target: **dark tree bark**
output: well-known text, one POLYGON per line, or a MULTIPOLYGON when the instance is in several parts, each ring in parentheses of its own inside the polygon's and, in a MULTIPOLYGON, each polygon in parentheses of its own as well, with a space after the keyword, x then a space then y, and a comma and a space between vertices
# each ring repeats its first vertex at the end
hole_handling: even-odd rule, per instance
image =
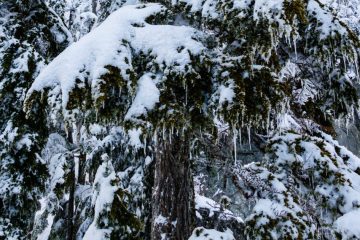
MULTIPOLYGON (((70 168, 69 179, 70 183, 69 190, 69 198, 67 210, 67 239, 69 240, 73 240, 74 238, 74 206, 75 196, 74 198, 76 185, 75 180, 75 165, 74 158, 75 158, 74 154, 71 154, 71 158, 67 160, 69 160, 70 168)), ((66 128, 67 134, 67 139, 70 144, 74 144, 73 134, 73 130, 71 126, 67 126, 66 128)))
POLYGON ((75 235, 74 226, 74 205, 75 197, 74 199, 75 189, 75 175, 74 164, 72 164, 71 168, 70 179, 71 183, 69 191, 68 213, 67 226, 67 239, 69 240, 73 240, 75 235))
POLYGON ((77 183, 83 185, 85 184, 85 173, 86 175, 85 168, 86 158, 86 154, 85 154, 82 152, 80 152, 79 155, 79 163, 78 176, 77 183))
POLYGON ((166 235, 165 239, 185 240, 190 236, 193 229, 195 212, 194 205, 194 190, 191 169, 191 163, 189 157, 189 145, 187 141, 180 137, 174 137, 171 142, 168 140, 159 142, 156 155, 155 176, 152 204, 152 215, 153 217, 151 239, 155 240, 164 238, 161 237, 166 235))

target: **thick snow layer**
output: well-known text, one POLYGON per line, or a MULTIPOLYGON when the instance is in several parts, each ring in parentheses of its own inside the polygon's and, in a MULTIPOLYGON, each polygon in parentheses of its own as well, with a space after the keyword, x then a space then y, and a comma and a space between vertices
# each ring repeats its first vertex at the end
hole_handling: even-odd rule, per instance
POLYGON ((201 227, 195 228, 192 234, 189 239, 190 240, 231 240, 235 240, 233 233, 230 229, 228 229, 224 232, 221 232, 214 229, 208 229, 201 227))
POLYGON ((357 209, 346 214, 336 220, 334 224, 336 230, 342 234, 343 239, 355 239, 360 236, 360 226, 359 222, 360 218, 360 209, 357 209))
POLYGON ((201 33, 195 31, 195 29, 185 26, 157 25, 147 25, 142 28, 134 28, 135 32, 135 38, 131 41, 131 45, 136 51, 151 52, 156 57, 156 61, 160 66, 164 63, 168 66, 172 65, 176 69, 183 71, 186 64, 190 63, 190 56, 187 51, 197 54, 203 49, 203 45, 191 38, 197 35, 201 35, 201 33))
POLYGON ((201 195, 197 194, 195 194, 195 209, 197 210, 204 209, 208 209, 209 211, 209 217, 215 216, 214 215, 215 212, 220 212, 219 218, 222 219, 233 219, 237 221, 239 223, 243 223, 243 222, 242 218, 235 216, 230 210, 226 209, 221 210, 221 208, 220 204, 211 199, 201 195))
POLYGON ((138 128, 133 128, 135 129, 130 129, 128 132, 129 140, 129 144, 136 149, 142 147, 143 145, 140 139, 141 133, 142 135, 142 130, 138 128))
MULTIPOLYGON (((37 236, 37 240, 46 240, 49 238, 51 230, 55 216, 51 214, 49 214, 46 220, 47 220, 47 224, 45 229, 37 236)), ((35 222, 39 220, 40 216, 45 212, 46 208, 47 200, 46 198, 43 198, 39 200, 41 206, 40 210, 35 213, 35 222)))
POLYGON ((89 130, 91 134, 96 135, 105 134, 106 132, 106 128, 100 125, 95 123, 96 124, 92 124, 89 126, 89 130))
POLYGON ((41 91, 47 88, 53 88, 60 85, 62 94, 62 103, 64 108, 66 107, 71 90, 76 86, 84 88, 86 80, 92 88, 93 96, 96 100, 100 95, 98 85, 102 83, 101 76, 109 72, 105 67, 109 65, 119 68, 122 76, 125 80, 129 80, 129 73, 132 69, 131 61, 133 52, 138 53, 142 52, 153 56, 157 64, 162 70, 171 65, 173 70, 181 71, 185 71, 185 65, 190 63, 190 56, 189 51, 195 55, 200 53, 204 46, 193 38, 199 35, 194 28, 184 26, 152 25, 145 22, 146 18, 164 11, 164 7, 158 4, 147 4, 143 5, 134 5, 124 6, 112 14, 98 27, 70 46, 46 67, 35 80, 27 95, 28 97, 35 91, 41 91))
POLYGON ((153 107, 154 109, 155 104, 159 102, 160 92, 158 88, 156 86, 158 79, 155 75, 148 73, 147 73, 139 79, 138 83, 138 87, 136 96, 132 104, 125 117, 125 120, 140 116, 146 114, 149 109, 150 111, 153 107))
POLYGON ((41 234, 39 234, 37 240, 48 240, 50 235, 52 226, 54 221, 55 216, 50 214, 49 214, 47 218, 47 226, 41 234))
MULTIPOLYGON (((360 159, 343 147, 329 135, 319 132, 319 137, 307 136, 291 133, 276 137, 272 140, 274 143, 273 147, 276 158, 275 166, 278 170, 278 176, 282 178, 282 182, 289 180, 281 175, 281 169, 285 166, 301 166, 303 177, 308 179, 317 194, 326 199, 326 207, 330 209, 335 209, 344 215, 338 219, 335 224, 340 232, 346 235, 358 231, 358 227, 351 225, 345 225, 355 215, 359 216, 358 209, 358 204, 360 201, 360 177, 357 172, 360 168, 360 159)), ((331 223, 336 216, 331 216, 332 212, 325 209, 317 209, 325 222, 331 223)))
POLYGON ((235 97, 235 93, 233 89, 234 87, 232 83, 231 85, 227 87, 223 85, 222 84, 219 88, 220 93, 219 98, 219 104, 222 104, 226 102, 231 103, 233 102, 233 98, 235 97))
MULTIPOLYGON (((111 229, 107 228, 100 228, 98 222, 101 217, 104 217, 103 214, 104 209, 107 210, 111 205, 113 201, 115 192, 118 190, 118 187, 112 185, 112 183, 116 178, 116 176, 112 165, 110 161, 106 161, 98 169, 95 178, 94 190, 95 194, 93 196, 92 203, 94 206, 95 211, 93 224, 91 224, 85 234, 83 239, 86 240, 101 239, 105 239, 107 235, 111 234, 111 229)), ((106 158, 106 155, 101 157, 106 158)))
POLYGON ((204 196, 203 196, 196 194, 195 199, 195 208, 198 209, 204 208, 209 209, 209 216, 212 217, 215 211, 219 211, 220 207, 220 205, 213 200, 204 196))
POLYGON ((308 4, 307 8, 309 12, 314 14, 314 16, 318 21, 322 23, 322 24, 318 26, 318 30, 319 30, 321 34, 321 38, 325 38, 332 35, 336 33, 340 33, 342 35, 346 35, 345 28, 341 27, 341 23, 336 19, 333 16, 330 11, 325 11, 320 5, 320 1, 311 0, 308 4))

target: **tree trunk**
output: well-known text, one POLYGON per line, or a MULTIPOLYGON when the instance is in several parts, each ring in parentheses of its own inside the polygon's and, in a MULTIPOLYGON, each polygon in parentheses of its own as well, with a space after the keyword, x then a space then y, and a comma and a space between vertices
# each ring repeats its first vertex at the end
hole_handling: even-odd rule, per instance
POLYGON ((194 205, 194 190, 191 169, 191 165, 189 157, 189 145, 187 141, 178 137, 174 137, 171 142, 162 140, 158 145, 156 156, 155 175, 155 180, 152 201, 152 212, 153 219, 152 224, 151 239, 155 240, 162 239, 170 239, 183 240, 188 239, 193 228, 193 223, 195 210, 194 205))
POLYGON ((75 197, 74 199, 75 189, 75 181, 74 166, 72 166, 70 175, 71 179, 71 183, 69 191, 68 213, 67 226, 67 240, 73 240, 74 238, 74 205, 75 197))
MULTIPOLYGON (((70 169, 69 178, 70 182, 69 193, 69 198, 67 212, 67 240, 73 240, 74 238, 74 206, 75 196, 74 198, 76 185, 75 180, 75 158, 74 154, 71 154, 71 158, 69 159, 70 169)), ((71 125, 70 126, 66 126, 67 138, 68 142, 73 145, 74 144, 73 133, 73 129, 71 125)))

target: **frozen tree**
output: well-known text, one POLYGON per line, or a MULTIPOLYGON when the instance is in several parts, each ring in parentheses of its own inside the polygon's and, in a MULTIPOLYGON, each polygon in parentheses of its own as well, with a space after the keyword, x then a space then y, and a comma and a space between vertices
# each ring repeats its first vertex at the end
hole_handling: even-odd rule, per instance
POLYGON ((0 45, 0 54, 3 66, 0 89, 3 100, 1 106, 1 181, 7 184, 1 207, 0 234, 37 239, 190 239, 222 238, 235 239, 274 239, 357 238, 358 229, 346 223, 359 216, 359 159, 336 141, 335 121, 353 119, 358 109, 358 38, 356 1, 300 0, 225 0, 126 1, 88 0, 54 1, 1 2, 1 38, 5 44, 0 45), (28 208, 20 193, 34 191, 28 208), (23 200, 17 205, 8 207, 14 196, 23 200), (23 211, 27 213, 23 223, 15 221, 23 211), (24 179, 35 180, 23 188, 24 179))
POLYGON ((0 143, 1 148, 0 157, 0 196, 0 238, 28 238, 31 234, 34 215, 39 205, 38 199, 45 188, 44 182, 47 177, 47 167, 39 154, 47 136, 47 128, 44 124, 44 115, 39 104, 38 118, 26 119, 21 107, 26 92, 42 67, 72 40, 63 24, 56 15, 52 13, 42 1, 1 1, 0 6, 0 20, 1 24, 0 31, 0 60, 1 64, 0 79, 0 93, 1 97, 0 112, 0 126, 1 130, 0 143))

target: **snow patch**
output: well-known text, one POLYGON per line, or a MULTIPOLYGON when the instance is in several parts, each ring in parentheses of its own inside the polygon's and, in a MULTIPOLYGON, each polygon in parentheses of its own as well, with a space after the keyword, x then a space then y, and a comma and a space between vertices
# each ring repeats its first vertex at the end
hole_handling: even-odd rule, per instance
POLYGON ((232 231, 229 229, 228 228, 225 232, 221 232, 214 229, 207 229, 203 227, 197 227, 199 228, 195 228, 192 234, 189 239, 190 240, 231 240, 235 240, 235 238, 232 231))
POLYGON ((360 236, 360 226, 359 222, 360 218, 360 209, 357 209, 346 214, 339 218, 334 222, 334 226, 336 230, 342 234, 343 239, 355 239, 360 236))
POLYGON ((129 119, 138 117, 142 115, 146 115, 146 113, 154 108, 155 104, 159 102, 160 92, 156 85, 158 78, 154 75, 150 73, 147 73, 140 78, 138 82, 138 88, 136 96, 132 104, 125 117, 125 120, 129 120, 129 119))
MULTIPOLYGON (((202 35, 193 28, 185 26, 155 25, 148 24, 145 20, 150 16, 158 14, 166 10, 161 4, 148 4, 124 6, 112 14, 99 26, 70 46, 50 63, 39 75, 35 80, 28 92, 26 100, 35 92, 40 92, 48 88, 61 87, 62 108, 65 109, 69 100, 69 95, 75 86, 82 88, 88 83, 92 90, 92 95, 95 100, 101 96, 100 87, 103 81, 102 76, 108 72, 106 66, 112 66, 120 69, 122 78, 127 81, 130 81, 130 74, 133 69, 131 63, 132 53, 144 53, 152 55, 155 59, 153 60, 163 71, 170 65, 172 71, 186 71, 185 65, 191 62, 189 51, 194 55, 199 54, 204 48, 202 44, 194 39, 202 35)), ((143 84, 151 84, 146 77, 139 82, 143 84)), ((152 104, 157 98, 152 98, 152 104)), ((155 86, 151 85, 154 91, 155 86)))

